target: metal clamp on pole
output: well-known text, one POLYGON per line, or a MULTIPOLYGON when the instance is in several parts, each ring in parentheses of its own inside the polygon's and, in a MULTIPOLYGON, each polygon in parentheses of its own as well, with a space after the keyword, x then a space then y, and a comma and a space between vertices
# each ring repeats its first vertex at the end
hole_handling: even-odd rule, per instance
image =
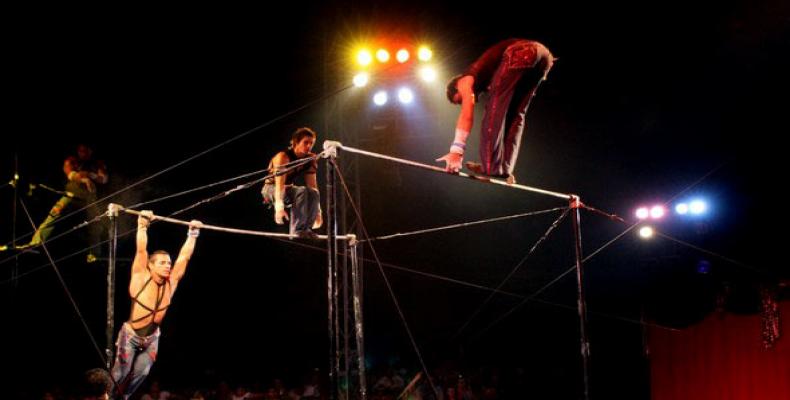
POLYGON ((108 209, 107 213, 108 217, 118 217, 120 212, 123 208, 121 205, 113 203, 108 204, 108 209))
POLYGON ((341 142, 337 141, 326 140, 323 144, 323 150, 324 148, 323 157, 328 159, 329 157, 336 158, 337 156, 337 149, 343 147, 341 142))

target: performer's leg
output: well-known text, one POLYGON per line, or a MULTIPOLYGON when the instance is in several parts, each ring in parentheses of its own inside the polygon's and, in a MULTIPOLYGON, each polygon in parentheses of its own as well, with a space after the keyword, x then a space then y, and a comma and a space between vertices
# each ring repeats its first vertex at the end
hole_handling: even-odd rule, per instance
POLYGON ((137 356, 134 361, 132 371, 132 376, 126 391, 126 392, 130 397, 142 383, 148 375, 152 366, 156 360, 158 352, 158 347, 160 332, 158 329, 153 335, 145 338, 146 346, 144 347, 144 351, 137 356))
POLYGON ((311 229, 318 215, 319 210, 320 206, 320 192, 316 189, 308 188, 307 191, 308 208, 307 212, 306 229, 311 229))
POLYGON ((503 141, 502 166, 503 174, 512 175, 515 168, 519 152, 521 139, 526 128, 526 114, 530 103, 541 81, 542 74, 537 71, 529 71, 524 73, 516 88, 512 99, 512 103, 505 122, 505 135, 503 141))
POLYGON ((292 204, 290 212, 290 225, 289 234, 297 234, 310 228, 306 223, 308 216, 309 207, 307 195, 308 188, 300 186, 293 186, 289 188, 288 192, 292 200, 292 204))
POLYGON ((496 176, 505 176, 511 173, 505 166, 505 153, 507 130, 506 121, 513 97, 519 82, 526 71, 535 65, 537 52, 534 42, 524 41, 510 46, 503 55, 502 60, 493 77, 489 89, 489 98, 486 104, 485 113, 481 127, 481 139, 480 154, 482 166, 487 175, 496 176))
POLYGON ((67 196, 62 196, 51 209, 46 219, 39 225, 34 234, 29 245, 37 245, 47 240, 47 239, 51 234, 54 229, 54 223, 57 218, 59 218, 65 208, 69 206, 72 201, 72 198, 67 196))
POLYGON ((117 342, 116 343, 115 359, 111 371, 113 380, 118 386, 113 388, 112 394, 113 398, 118 398, 125 394, 131 377, 132 366, 136 352, 135 338, 126 328, 126 323, 119 330, 117 342))
POLYGON ((310 188, 299 186, 293 186, 293 197, 294 201, 291 210, 291 234, 310 231, 317 215, 320 198, 318 191, 310 188))
POLYGON ((86 199, 87 205, 88 207, 86 211, 88 221, 94 221, 87 227, 88 231, 88 245, 93 246, 88 253, 88 258, 89 262, 92 262, 103 255, 104 246, 100 245, 105 233, 105 220, 103 219, 94 220, 97 216, 102 215, 98 205, 94 204, 97 198, 94 193, 90 198, 86 199))

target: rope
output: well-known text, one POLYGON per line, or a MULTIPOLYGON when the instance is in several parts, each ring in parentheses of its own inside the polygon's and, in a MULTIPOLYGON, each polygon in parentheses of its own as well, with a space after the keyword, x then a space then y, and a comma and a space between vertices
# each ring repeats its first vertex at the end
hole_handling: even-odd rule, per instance
MULTIPOLYGON (((491 287, 436 274, 429 273, 381 261, 381 265, 390 269, 401 271, 415 275, 425 276, 429 278, 475 289, 482 290, 515 298, 522 299, 526 299, 525 295, 507 291, 499 290, 491 287)), ((588 310, 590 314, 601 316, 626 322, 634 323, 639 325, 650 326, 668 330, 677 331, 677 329, 669 327, 605 313, 596 312, 588 310)), ((308 244, 280 239, 275 239, 281 242, 322 252, 326 252, 326 248, 314 246, 308 244)), ((547 301, 541 299, 534 298, 527 300, 538 302, 544 304, 572 310, 576 312, 576 307, 547 301)), ((370 263, 376 264, 376 260, 364 257, 360 260, 370 263)))
MULTIPOLYGON (((551 233, 568 214, 571 209, 567 207, 564 212, 553 222, 547 230, 530 249, 528 252, 501 282, 496 288, 497 291, 502 288, 534 252, 540 244, 544 242, 551 233)), ((492 292, 477 308, 469 317, 466 321, 451 338, 451 340, 455 339, 482 310, 490 301, 494 297, 496 293, 492 292)))
MULTIPOLYGON (((311 162, 323 156, 324 152, 320 152, 314 156, 296 160, 283 165, 287 166, 274 173, 239 186, 206 199, 204 199, 192 205, 170 214, 170 216, 179 214, 203 204, 220 199, 237 191, 248 188, 253 185, 267 179, 285 174, 294 169, 309 162, 311 162)), ((105 213, 92 218, 92 220, 81 223, 65 232, 48 239, 47 243, 54 241, 92 223, 96 222, 107 214, 105 213)), ((203 186, 172 195, 165 196, 162 198, 140 203, 128 208, 136 208, 135 206, 143 205, 178 196, 189 192, 193 192, 201 189, 207 187, 215 186, 220 183, 214 183, 203 186)), ((261 172, 257 171, 221 181, 221 183, 234 180, 261 172)), ((17 257, 18 254, 6 258, 0 261, 0 265, 17 257)), ((40 246, 40 244, 24 250, 20 254, 27 253, 40 246)), ((95 247, 94 245, 74 254, 75 255, 95 247)))
MULTIPOLYGON (((97 352, 102 363, 106 364, 107 362, 102 351, 99 346, 96 340, 92 334, 81 312, 64 279, 50 253, 47 246, 42 243, 42 247, 49 261, 49 265, 51 265, 69 300, 72 306, 84 328, 93 346, 97 352)), ((34 228, 35 224, 23 200, 20 197, 19 201, 29 221, 34 228)))
MULTIPOLYGON (((421 234, 466 227, 493 222, 503 221, 548 213, 560 210, 567 209, 567 207, 557 207, 550 209, 537 211, 518 214, 475 221, 464 223, 453 224, 440 227, 419 230, 403 233, 398 233, 371 238, 369 240, 371 241, 380 240, 384 240, 421 234)), ((361 240, 358 242, 365 242, 366 240, 361 240)))
MULTIPOLYGON (((130 206, 128 208, 137 208, 184 195, 226 183, 245 178, 269 171, 267 167, 266 169, 259 170, 247 173, 220 181, 208 184, 173 194, 164 196, 156 199, 150 200, 130 206)), ((245 184, 243 185, 250 185, 277 176, 284 174, 295 168, 304 164, 310 161, 316 160, 324 155, 324 151, 314 156, 295 160, 280 166, 280 170, 275 173, 245 184)))
MULTIPOLYGON (((20 252, 18 254, 12 255, 4 259, 0 260, 0 265, 18 257, 18 255, 37 251, 35 250, 45 243, 49 243, 54 241, 62 237, 72 233, 91 224, 99 221, 105 214, 100 214, 90 220, 82 222, 72 227, 66 231, 54 236, 46 241, 34 246, 29 247, 24 249, 20 252)), ((90 247, 82 250, 82 252, 92 249, 95 245, 90 247)))
MULTIPOLYGON (((155 173, 139 180, 127 186, 101 198, 81 208, 63 216, 56 220, 52 221, 53 225, 58 222, 66 219, 92 206, 118 195, 168 172, 216 150, 217 149, 273 124, 277 122, 325 100, 353 87, 353 85, 348 85, 308 102, 301 106, 280 115, 266 122, 241 133, 212 147, 155 173)), ((17 238, 17 240, 32 236, 35 232, 35 230, 17 238)))

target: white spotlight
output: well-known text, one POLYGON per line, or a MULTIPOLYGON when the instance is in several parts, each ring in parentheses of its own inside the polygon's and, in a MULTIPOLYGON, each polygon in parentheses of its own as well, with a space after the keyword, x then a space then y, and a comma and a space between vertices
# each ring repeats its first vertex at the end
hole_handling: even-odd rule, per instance
POLYGON ((657 206, 653 206, 650 210, 650 214, 651 218, 655 219, 659 219, 663 217, 665 215, 665 211, 664 207, 660 205, 655 205, 657 206))
POLYGON ((436 80, 437 76, 436 70, 432 67, 428 66, 426 66, 419 69, 419 75, 424 81, 428 82, 432 82, 436 80))
POLYGON ((704 213, 707 209, 707 206, 705 202, 701 200, 695 200, 690 203, 689 207, 689 211, 693 214, 700 214, 704 213))
POLYGON ((689 205, 686 203, 679 203, 675 206, 675 210, 677 214, 684 215, 688 213, 689 211, 689 205))
POLYGON ((639 233, 640 237, 645 238, 643 239, 648 239, 653 237, 655 232, 653 228, 649 226, 645 226, 640 228, 639 233))
POLYGON ((379 62, 384 63, 388 62, 390 58, 390 53, 385 49, 378 49, 376 53, 376 57, 379 62))
POLYGON ((420 61, 429 61, 432 57, 432 53, 431 49, 426 46, 421 46, 418 51, 418 57, 420 61))
POLYGON ((647 207, 641 207, 636 210, 635 214, 638 219, 642 220, 648 218, 649 214, 649 211, 647 207))
POLYGON ((356 87, 362 87, 366 85, 369 81, 369 76, 366 72, 363 72, 356 74, 353 79, 353 82, 356 87))
POLYGON ((376 93, 373 98, 374 103, 379 106, 382 106, 386 104, 388 100, 388 97, 387 92, 382 90, 376 93))
POLYGON ((404 63, 409 60, 410 55, 407 49, 400 49, 396 54, 396 58, 399 63, 404 63))
POLYGON ((413 92, 408 88, 401 88, 398 92, 398 98, 401 103, 406 104, 411 103, 413 100, 413 92))

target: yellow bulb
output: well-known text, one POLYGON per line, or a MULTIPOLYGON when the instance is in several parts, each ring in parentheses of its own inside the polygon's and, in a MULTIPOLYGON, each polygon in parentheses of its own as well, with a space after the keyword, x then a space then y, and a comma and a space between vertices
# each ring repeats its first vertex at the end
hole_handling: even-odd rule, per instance
POLYGON ((418 51, 418 59, 421 61, 429 61, 432 57, 432 50, 426 46, 421 46, 418 51))
POLYGON ((404 63, 409 60, 410 55, 407 49, 400 49, 396 54, 396 58, 399 63, 404 63))
POLYGON ((390 55, 388 51, 384 49, 379 49, 376 53, 376 57, 380 63, 385 63, 390 60, 390 55))
POLYGON ((372 56, 369 50, 360 50, 357 55, 357 61, 362 67, 369 65, 372 61, 372 56))

